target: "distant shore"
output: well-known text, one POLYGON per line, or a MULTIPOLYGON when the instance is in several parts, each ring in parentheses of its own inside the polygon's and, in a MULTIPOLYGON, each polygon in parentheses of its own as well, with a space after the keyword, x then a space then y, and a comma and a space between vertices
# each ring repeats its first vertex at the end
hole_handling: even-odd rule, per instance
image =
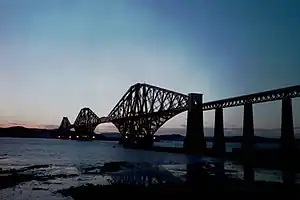
MULTIPOLYGON (((45 129, 31 128, 27 128, 20 126, 12 126, 14 127, 0 128, 0 137, 7 137, 30 138, 58 138, 59 135, 62 139, 66 138, 70 135, 75 135, 76 133, 72 131, 63 132, 57 129, 45 129)), ((114 132, 106 132, 98 134, 94 133, 91 135, 94 136, 94 140, 115 141, 119 141, 122 137, 117 135, 120 133, 114 132), (109 135, 113 135, 112 137, 109 135)), ((164 141, 183 141, 185 136, 178 134, 165 134, 163 135, 155 135, 155 142, 164 141)), ((255 143, 276 143, 280 140, 276 138, 270 138, 258 136, 255 136, 255 143)), ((242 136, 233 136, 229 137, 225 137, 225 142, 238 143, 242 141, 242 136)), ((210 142, 212 141, 212 137, 206 137, 205 139, 210 142)), ((295 140, 300 144, 300 139, 295 140)))
MULTIPOLYGON (((0 137, 30 138, 52 138, 69 139, 69 134, 77 134, 71 131, 63 132, 56 129, 48 130, 50 129, 37 129, 21 127, 11 127, 7 128, 0 128, 0 137)), ((280 152, 275 149, 256 149, 253 153, 253 159, 251 163, 255 167, 259 167, 271 169, 278 169, 282 168, 282 162, 280 158, 280 152)), ((244 156, 240 149, 234 149, 233 152, 225 152, 222 158, 223 158, 243 163, 249 161, 248 157, 244 156)), ((184 136, 177 134, 173 134, 169 135, 161 135, 155 136, 155 142, 164 141, 183 141, 184 136)), ((179 153, 186 153, 183 148, 167 147, 162 147, 154 146, 147 150, 160 152, 179 153)), ((93 136, 93 140, 108 141, 118 141, 121 139, 117 137, 109 137, 109 133, 95 134, 94 132, 93 136)), ((279 139, 259 137, 260 136, 255 136, 255 143, 279 143, 279 139)), ((226 143, 240 143, 242 140, 242 136, 234 136, 232 137, 226 137, 225 140, 226 143)), ((213 150, 208 148, 202 155, 213 157, 218 157, 213 150)), ((300 152, 297 152, 293 155, 291 155, 294 159, 300 156, 300 152)), ((295 162, 295 166, 300 169, 300 163, 295 162)), ((207 137, 206 140, 210 142, 212 141, 212 137, 207 137)), ((116 133, 111 134, 115 136, 118 134, 116 133)), ((300 144, 299 139, 296 143, 300 144)))
MULTIPOLYGON (((48 129, 28 128, 20 126, 13 126, 15 127, 0 128, 0 137, 24 138, 39 138, 60 139, 68 139, 69 136, 72 135, 76 136, 76 133, 73 131, 61 131, 57 129, 48 129)), ((94 136, 94 140, 115 141, 119 141, 119 138, 107 137, 102 134, 96 134, 94 133, 90 136, 94 136)))

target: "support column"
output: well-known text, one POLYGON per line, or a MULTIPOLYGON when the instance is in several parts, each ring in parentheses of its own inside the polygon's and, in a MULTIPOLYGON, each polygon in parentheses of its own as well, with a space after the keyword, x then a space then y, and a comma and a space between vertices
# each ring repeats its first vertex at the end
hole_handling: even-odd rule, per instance
POLYGON ((203 116, 202 101, 203 95, 201 94, 197 94, 191 93, 190 95, 189 93, 188 105, 187 124, 185 141, 184 142, 184 147, 187 152, 194 153, 199 153, 204 151, 206 147, 206 142, 204 137, 203 122, 203 116))
POLYGON ((293 123, 293 119, 292 102, 292 98, 282 99, 282 107, 281 126, 281 149, 284 154, 287 153, 287 155, 290 153, 294 153, 295 147, 295 140, 293 123))
POLYGON ((213 148, 215 153, 220 156, 224 155, 226 151, 225 148, 224 130, 223 115, 223 109, 221 108, 217 108, 215 111, 215 124, 214 131, 213 144, 213 148))
POLYGON ((244 110, 243 129, 243 133, 242 150, 244 157, 243 163, 244 165, 244 180, 246 183, 251 185, 254 181, 255 179, 255 175, 253 167, 252 168, 253 163, 252 163, 254 148, 254 132, 253 111, 253 105, 252 103, 248 103, 244 105, 244 110))
POLYGON ((247 184, 251 184, 250 185, 254 183, 255 179, 255 173, 253 168, 251 164, 247 164, 247 163, 243 165, 244 169, 244 180, 247 184))
POLYGON ((223 180, 225 176, 224 161, 221 160, 221 161, 215 163, 215 175, 218 179, 219 180, 223 180))
POLYGON ((281 127, 281 136, 280 140, 281 146, 281 160, 283 171, 283 181, 287 187, 291 187, 291 185, 293 185, 295 181, 295 163, 296 143, 294 133, 293 121, 292 100, 291 98, 287 98, 282 100, 282 106, 281 127))
POLYGON ((193 187, 199 185, 201 181, 202 179, 203 181, 203 168, 202 164, 196 163, 190 163, 186 164, 186 182, 189 186, 193 187))
MULTIPOLYGON (((254 146, 254 132, 253 113, 253 107, 251 103, 248 103, 244 105, 244 110, 243 129, 243 136, 242 147, 242 151, 247 157, 252 155, 253 154, 254 146)), ((249 160, 249 158, 245 158, 248 160, 249 160)))

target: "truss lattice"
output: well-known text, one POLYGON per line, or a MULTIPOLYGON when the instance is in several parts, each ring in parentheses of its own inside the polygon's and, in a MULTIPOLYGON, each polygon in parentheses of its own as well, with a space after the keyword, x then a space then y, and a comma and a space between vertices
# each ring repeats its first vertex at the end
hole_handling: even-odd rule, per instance
POLYGON ((72 126, 68 118, 67 117, 63 117, 63 118, 59 127, 60 130, 69 130, 71 127, 72 126))
POLYGON ((250 103, 254 104, 267 102, 281 100, 285 98, 293 98, 300 97, 300 85, 289 87, 273 90, 257 93, 235 97, 227 99, 209 102, 203 104, 203 110, 210 110, 218 108, 223 108, 239 106, 245 105, 246 103, 250 103))
POLYGON ((76 131, 82 132, 86 132, 90 133, 94 131, 94 130, 100 122, 100 118, 89 108, 84 108, 82 109, 81 109, 74 123, 74 127, 76 131))
MULTIPOLYGON (((130 135, 136 137, 153 135, 163 124, 176 115, 187 110, 188 108, 188 96, 180 93, 143 83, 137 83, 129 88, 128 90, 112 110, 107 117, 103 117, 99 118, 91 109, 87 108, 81 109, 73 125, 72 126, 67 117, 64 117, 59 128, 66 129, 70 129, 70 127, 74 127, 76 131, 93 132, 98 124, 110 122, 115 125, 123 136, 130 135)), ((286 98, 293 98, 300 97, 300 85, 284 88, 257 93, 226 99, 204 103, 202 105, 203 110, 210 110, 218 108, 224 108, 228 107, 241 106, 249 103, 253 104, 279 100, 286 98)))
POLYGON ((130 87, 129 89, 109 114, 108 117, 111 122, 115 124, 115 125, 123 135, 127 135, 132 133, 143 136, 148 135, 152 135, 167 121, 176 115, 186 110, 187 106, 188 96, 183 94, 154 86, 146 84, 142 84, 138 83, 130 87))

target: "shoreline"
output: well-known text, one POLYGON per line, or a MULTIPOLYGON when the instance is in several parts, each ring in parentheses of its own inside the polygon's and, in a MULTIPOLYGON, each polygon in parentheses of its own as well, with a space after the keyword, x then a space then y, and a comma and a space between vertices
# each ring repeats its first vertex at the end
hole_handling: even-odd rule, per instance
POLYGON ((75 200, 96 199, 100 196, 119 197, 123 195, 130 198, 143 198, 147 195, 147 198, 163 199, 168 198, 178 198, 178 195, 184 195, 184 197, 193 196, 197 195, 197 196, 205 199, 218 198, 221 194, 222 198, 239 199, 259 197, 266 195, 269 197, 277 197, 277 195, 282 195, 287 194, 295 196, 299 196, 299 187, 294 187, 276 183, 257 182, 250 185, 241 181, 235 180, 226 180, 226 181, 211 177, 205 177, 203 181, 196 183, 190 183, 174 184, 170 183, 147 185, 126 184, 99 185, 94 185, 90 184, 56 191, 66 197, 71 197, 75 200))
POLYGON ((55 181, 51 183, 50 180, 61 179, 80 178, 80 175, 72 174, 46 174, 41 175, 39 170, 51 167, 51 165, 37 165, 26 167, 16 170, 4 171, 0 171, 0 190, 7 188, 14 188, 17 186, 22 190, 22 184, 26 188, 26 183, 34 182, 39 183, 27 189, 31 193, 42 191, 54 194, 60 194, 66 197, 71 197, 75 200, 97 199, 101 196, 117 196, 124 195, 139 198, 146 196, 154 197, 159 199, 165 197, 175 197, 179 195, 199 195, 202 197, 216 197, 221 194, 224 197, 230 197, 231 199, 249 197, 247 196, 255 197, 266 195, 270 196, 287 193, 293 193, 300 197, 300 184, 283 183, 279 183, 267 181, 256 181, 244 180, 232 177, 225 173, 216 172, 216 166, 213 167, 207 162, 189 164, 182 179, 177 178, 173 175, 171 175, 151 164, 139 163, 131 163, 122 161, 105 163, 100 166, 88 166, 81 169, 81 174, 96 176, 110 176, 108 184, 86 183, 76 184, 68 187, 61 185, 61 188, 55 190, 55 191, 47 189, 44 185, 55 184, 55 181))
MULTIPOLYGON (((209 157, 214 158, 220 160, 228 160, 243 165, 250 165, 251 167, 258 168, 270 169, 279 170, 286 170, 286 166, 287 160, 282 158, 282 154, 276 149, 258 149, 254 150, 251 160, 249 156, 244 156, 240 149, 235 149, 231 152, 226 152, 221 156, 217 155, 212 148, 208 148, 202 153, 191 153, 187 152, 181 147, 175 148, 177 147, 169 147, 153 146, 149 148, 137 148, 125 147, 131 149, 151 151, 160 152, 173 153, 191 155, 209 157)), ((289 155, 290 159, 288 163, 294 167, 287 169, 300 172, 300 162, 297 162, 296 158, 300 157, 300 151, 296 153, 289 155)), ((58 138, 46 138, 36 137, 36 139, 56 139, 58 138)), ((116 140, 95 140, 98 141, 110 141, 117 142, 116 140)), ((75 141, 80 141, 85 142, 84 140, 72 140, 75 141)), ((20 138, 18 137, 5 137, 8 138, 20 138)), ((65 139, 58 139, 60 140, 65 140, 65 139)), ((66 139, 67 140, 71 139, 66 139)), ((88 142, 90 141, 85 141, 88 142)))

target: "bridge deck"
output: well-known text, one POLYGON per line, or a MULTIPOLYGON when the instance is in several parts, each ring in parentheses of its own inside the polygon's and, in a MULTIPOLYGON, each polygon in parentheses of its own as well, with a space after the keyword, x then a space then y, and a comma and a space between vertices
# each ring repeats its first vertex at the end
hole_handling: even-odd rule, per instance
POLYGON ((293 98, 300 97, 300 85, 289 87, 279 89, 256 93, 240 96, 231 98, 203 103, 203 110, 210 110, 218 108, 223 108, 241 106, 247 104, 245 103, 250 103, 254 104, 273 101, 280 100, 286 98, 293 98))

